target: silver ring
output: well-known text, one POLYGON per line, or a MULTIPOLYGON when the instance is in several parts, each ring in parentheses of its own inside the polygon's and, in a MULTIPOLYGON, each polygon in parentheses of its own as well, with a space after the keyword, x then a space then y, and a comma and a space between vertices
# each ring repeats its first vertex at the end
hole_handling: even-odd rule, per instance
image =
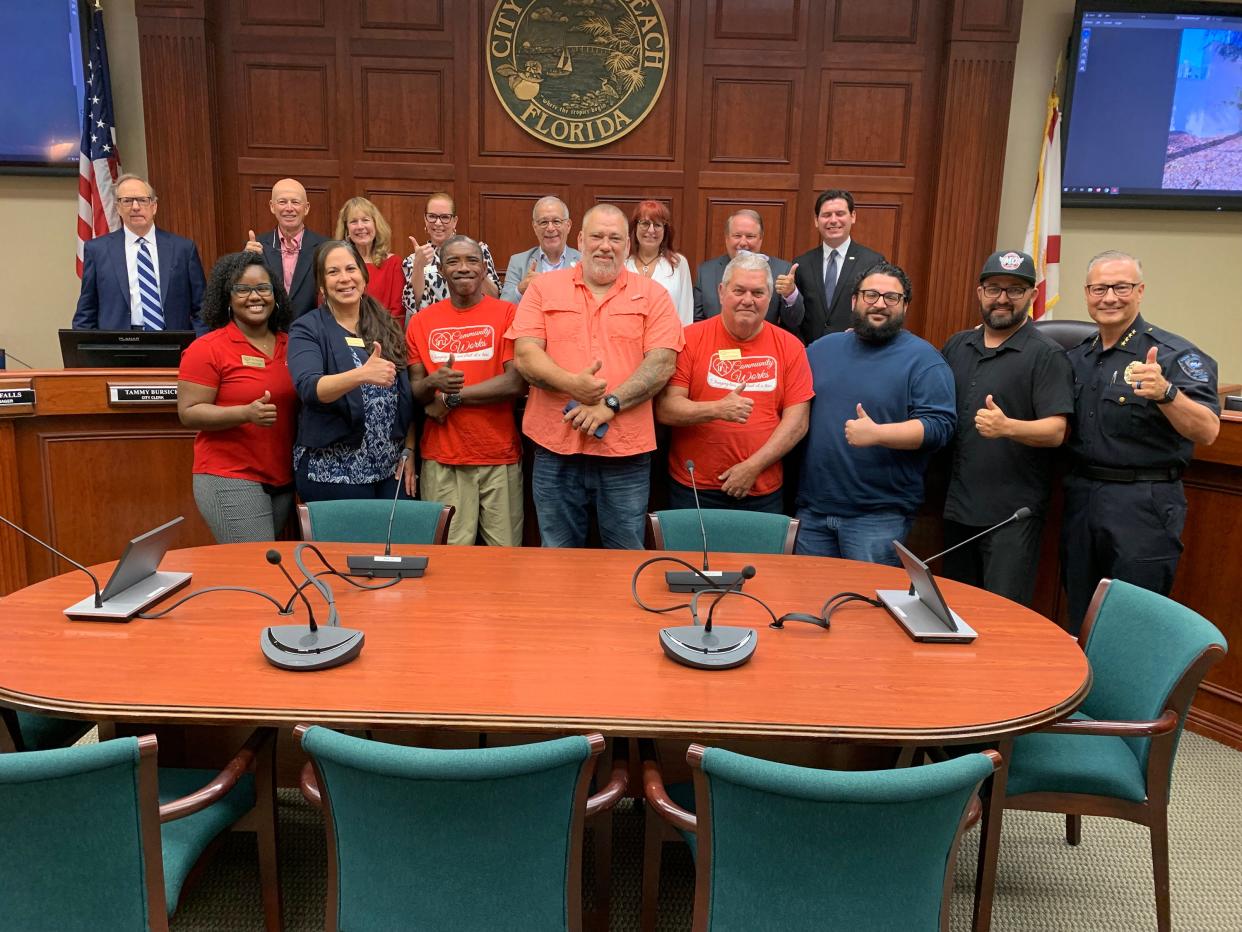
POLYGON ((1135 386, 1135 390, 1140 390, 1142 387, 1142 381, 1136 381, 1135 386))

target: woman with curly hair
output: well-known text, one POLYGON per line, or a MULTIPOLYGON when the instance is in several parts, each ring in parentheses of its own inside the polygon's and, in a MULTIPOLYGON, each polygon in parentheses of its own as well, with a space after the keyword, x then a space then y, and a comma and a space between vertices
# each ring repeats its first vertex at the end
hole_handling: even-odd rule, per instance
POLYGON ((281 281, 270 276, 261 254, 243 252, 223 256, 216 264, 207 283, 200 315, 209 332, 192 343, 181 356, 178 386, 178 412, 182 425, 198 430, 194 445, 193 488, 196 504, 218 543, 274 540, 287 522, 293 498, 292 450, 297 421, 297 398, 287 364, 288 331, 292 318, 291 304, 281 281))
POLYGON ((674 232, 669 210, 662 202, 644 199, 635 206, 630 219, 631 251, 626 263, 626 268, 660 283, 668 291, 683 327, 693 323, 694 309, 693 283, 688 261, 674 248, 674 232))
POLYGON ((375 204, 365 197, 357 196, 346 201, 339 212, 334 237, 352 243, 367 266, 369 277, 366 292, 390 312, 400 323, 404 323, 404 312, 402 306, 402 290, 405 283, 401 257, 393 254, 391 247, 392 235, 390 226, 375 204))
POLYGON ((406 497, 414 496, 417 477, 401 450, 414 448, 413 401, 407 372, 406 347, 400 324, 366 292, 367 267, 349 241, 327 241, 318 248, 315 259, 316 281, 325 303, 296 319, 290 331, 289 369, 302 405, 294 454, 295 483, 299 497, 305 502, 339 499, 394 498, 400 477, 406 497))

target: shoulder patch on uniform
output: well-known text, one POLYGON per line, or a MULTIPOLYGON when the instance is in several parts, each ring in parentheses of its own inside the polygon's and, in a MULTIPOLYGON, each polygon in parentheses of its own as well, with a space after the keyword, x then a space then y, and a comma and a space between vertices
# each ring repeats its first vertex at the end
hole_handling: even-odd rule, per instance
POLYGON ((1197 381, 1205 383, 1210 380, 1210 374, 1207 370, 1201 357, 1198 353, 1186 353, 1179 357, 1177 361, 1183 372, 1189 377, 1197 381))

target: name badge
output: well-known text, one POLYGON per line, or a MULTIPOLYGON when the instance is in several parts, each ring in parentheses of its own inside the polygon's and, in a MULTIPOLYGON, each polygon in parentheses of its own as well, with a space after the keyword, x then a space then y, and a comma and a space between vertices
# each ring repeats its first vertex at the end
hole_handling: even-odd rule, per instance
POLYGON ((346 337, 346 344, 351 347, 361 348, 365 348, 366 345, 363 339, 356 337, 346 337))
POLYGON ((266 364, 264 358, 256 356, 242 354, 241 359, 242 366, 254 368, 265 368, 266 364))
POLYGON ((742 353, 740 348, 734 348, 730 349, 721 349, 717 351, 717 358, 723 361, 728 360, 738 360, 742 358, 742 353))

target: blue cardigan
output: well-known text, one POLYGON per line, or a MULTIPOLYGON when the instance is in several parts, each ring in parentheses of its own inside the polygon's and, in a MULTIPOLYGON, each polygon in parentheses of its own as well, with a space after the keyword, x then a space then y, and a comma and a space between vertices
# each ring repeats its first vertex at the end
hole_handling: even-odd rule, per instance
MULTIPOLYGON (((325 304, 296 319, 291 326, 288 347, 288 367, 296 390, 302 402, 297 434, 297 445, 317 450, 342 441, 354 446, 362 444, 364 433, 363 392, 360 386, 331 403, 320 402, 316 394, 320 377, 351 371, 356 368, 352 350, 346 343, 341 328, 325 304)), ((397 373, 398 396, 397 417, 392 429, 391 438, 400 441, 404 439, 414 415, 413 399, 407 371, 399 365, 397 373)))

